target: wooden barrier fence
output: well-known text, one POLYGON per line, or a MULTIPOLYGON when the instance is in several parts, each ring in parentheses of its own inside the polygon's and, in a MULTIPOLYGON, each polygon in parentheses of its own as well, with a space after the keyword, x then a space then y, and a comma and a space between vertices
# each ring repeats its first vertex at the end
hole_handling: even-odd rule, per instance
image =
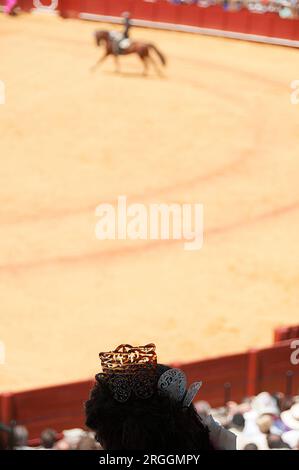
MULTIPOLYGON (((123 11, 130 11, 136 25, 195 32, 235 38, 274 43, 299 47, 299 18, 282 19, 277 13, 268 12, 261 14, 250 11, 246 8, 236 11, 225 10, 222 5, 214 5, 203 7, 196 4, 175 4, 167 0, 19 0, 19 5, 23 10, 28 11, 39 9, 58 12, 63 18, 78 18, 118 22, 123 11)), ((6 0, 0 0, 0 5, 4 4, 6 0)))

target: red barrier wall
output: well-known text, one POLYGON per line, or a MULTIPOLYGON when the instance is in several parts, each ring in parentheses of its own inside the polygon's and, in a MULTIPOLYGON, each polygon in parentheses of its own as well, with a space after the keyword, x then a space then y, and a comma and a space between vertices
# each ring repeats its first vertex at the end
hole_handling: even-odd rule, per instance
POLYGON ((145 20, 153 22, 168 23, 172 25, 182 25, 210 29, 215 29, 225 31, 292 40, 299 40, 299 19, 281 19, 277 13, 269 13, 259 14, 253 13, 244 8, 239 11, 225 11, 221 5, 210 6, 207 8, 203 8, 196 5, 174 4, 166 0, 146 1, 148 0, 60 0, 59 8, 64 17, 74 16, 74 12, 81 13, 93 13, 91 14, 119 17, 123 11, 130 11, 135 20, 145 20))
POLYGON ((290 382, 290 389, 288 390, 289 394, 297 394, 299 389, 299 364, 295 365, 291 364, 290 357, 293 350, 290 347, 290 341, 285 341, 272 347, 261 349, 256 352, 257 356, 256 379, 255 377, 256 389, 256 393, 265 390, 272 392, 279 391, 279 389, 285 392, 287 385, 287 374, 291 374, 292 378, 290 382))
POLYGON ((83 407, 93 383, 91 380, 86 381, 20 392, 0 396, 0 421, 8 425, 12 420, 27 427, 31 439, 39 436, 42 430, 50 426, 60 432, 64 429, 68 429, 76 427, 84 427, 84 416, 83 407))
POLYGON ((203 380, 203 385, 199 393, 200 399, 207 400, 214 406, 220 406, 224 405, 225 400, 233 399, 238 402, 247 395, 247 384, 249 361, 249 354, 247 353, 232 355, 185 364, 179 364, 176 366, 185 371, 189 382, 203 380))
MULTIPOLYGON (((205 8, 194 5, 176 5, 166 0, 158 0, 154 1, 144 0, 59 0, 58 9, 62 17, 67 18, 74 18, 79 17, 80 13, 85 13, 102 16, 120 17, 123 11, 130 11, 134 19, 153 22, 167 23, 173 26, 178 25, 190 26, 208 29, 214 29, 226 32, 241 33, 249 35, 254 35, 272 38, 286 39, 292 41, 299 41, 299 19, 281 19, 277 13, 269 13, 259 14, 253 13, 244 8, 239 11, 225 11, 222 6, 218 5, 205 8)), ((30 11, 33 7, 33 0, 19 0, 19 4, 23 10, 30 11)), ((52 2, 50 0, 41 0, 41 4, 47 5, 52 2)), ((0 0, 0 4, 4 4, 6 0, 0 0)))
POLYGON ((295 365, 291 364, 290 357, 293 351, 290 347, 291 340, 287 340, 270 347, 256 350, 251 350, 245 353, 227 356, 186 364, 178 364, 185 371, 190 381, 202 379, 204 384, 199 394, 201 399, 207 400, 214 406, 220 406, 224 404, 225 400, 225 394, 230 395, 229 398, 235 401, 239 401, 246 396, 254 395, 265 390, 271 392, 280 391, 295 394, 299 393, 299 364, 295 365), (224 390, 225 384, 230 385, 229 390, 224 390))

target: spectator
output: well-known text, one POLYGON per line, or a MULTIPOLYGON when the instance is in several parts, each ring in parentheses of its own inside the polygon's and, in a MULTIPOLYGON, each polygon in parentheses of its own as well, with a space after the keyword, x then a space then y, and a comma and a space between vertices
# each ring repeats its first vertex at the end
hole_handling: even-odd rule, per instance
POLYGON ((57 438, 57 433, 55 430, 48 428, 49 429, 45 429, 41 434, 41 448, 48 449, 52 449, 54 446, 56 442, 57 438))
POLYGON ((267 436, 267 440, 269 449, 290 449, 290 446, 284 442, 280 436, 274 434, 270 434, 267 436))
POLYGON ((14 427, 13 426, 12 435, 12 448, 16 450, 32 450, 32 448, 28 446, 28 431, 26 427, 24 426, 18 425, 14 427))
POLYGON ((232 432, 237 436, 237 448, 238 450, 242 450, 248 442, 246 438, 246 436, 244 436, 243 432, 245 425, 245 420, 243 414, 242 414, 238 412, 233 415, 229 429, 232 432))
POLYGON ((270 432, 271 427, 273 423, 273 417, 269 414, 264 414, 258 417, 256 422, 261 433, 264 434, 269 434, 270 432))
POLYGON ((100 450, 101 448, 95 440, 94 436, 89 435, 91 434, 86 434, 85 436, 81 437, 77 445, 77 450, 100 450))
POLYGON ((54 447, 55 450, 59 450, 64 451, 71 450, 71 447, 65 438, 61 439, 62 440, 57 441, 54 447))
POLYGON ((64 430, 63 432, 63 436, 64 440, 69 444, 70 449, 74 450, 76 449, 78 444, 81 439, 82 438, 86 436, 86 432, 83 429, 79 428, 73 428, 75 429, 68 430, 64 430))
POLYGON ((254 451, 258 450, 258 448, 256 444, 252 443, 248 443, 248 445, 247 443, 243 450, 254 450, 254 451))
POLYGON ((282 434, 282 438, 291 448, 295 448, 297 446, 299 439, 299 403, 295 403, 290 409, 285 411, 281 413, 281 419, 286 426, 287 426, 288 430, 282 434))
POLYGON ((277 405, 277 403, 274 397, 272 396, 267 392, 262 392, 255 397, 252 402, 252 406, 253 410, 255 410, 258 416, 259 416, 263 414, 274 415, 274 416, 279 415, 279 409, 277 405))
POLYGON ((284 423, 290 430, 294 430, 299 432, 299 403, 295 403, 291 408, 281 413, 281 418, 284 423))

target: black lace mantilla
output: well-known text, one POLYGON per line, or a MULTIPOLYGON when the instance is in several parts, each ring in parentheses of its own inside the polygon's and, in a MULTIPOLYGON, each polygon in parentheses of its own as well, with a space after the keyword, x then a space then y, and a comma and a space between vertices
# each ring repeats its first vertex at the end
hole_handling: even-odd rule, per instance
POLYGON ((133 394, 136 398, 143 399, 148 399, 153 395, 157 387, 157 380, 154 368, 148 367, 149 368, 144 368, 131 374, 115 373, 104 374, 100 373, 96 375, 96 379, 99 381, 105 380, 108 384, 114 399, 122 403, 127 402, 133 394))

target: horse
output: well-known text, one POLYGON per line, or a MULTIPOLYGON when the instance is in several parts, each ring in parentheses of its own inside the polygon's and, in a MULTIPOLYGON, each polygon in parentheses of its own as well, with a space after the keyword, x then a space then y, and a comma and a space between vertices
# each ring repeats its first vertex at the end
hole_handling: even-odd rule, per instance
POLYGON ((100 47, 103 42, 105 46, 104 54, 100 57, 96 63, 92 68, 92 71, 105 60, 108 56, 113 55, 115 60, 116 67, 116 71, 119 71, 119 54, 124 55, 132 54, 134 53, 138 55, 142 62, 144 67, 143 74, 147 75, 149 62, 152 64, 159 75, 161 74, 160 70, 151 55, 151 52, 155 52, 163 66, 167 65, 166 64, 166 58, 161 52, 155 45, 151 43, 147 43, 139 41, 131 41, 127 48, 121 49, 121 53, 116 46, 116 42, 113 38, 113 33, 106 30, 97 30, 94 34, 96 45, 100 47))

